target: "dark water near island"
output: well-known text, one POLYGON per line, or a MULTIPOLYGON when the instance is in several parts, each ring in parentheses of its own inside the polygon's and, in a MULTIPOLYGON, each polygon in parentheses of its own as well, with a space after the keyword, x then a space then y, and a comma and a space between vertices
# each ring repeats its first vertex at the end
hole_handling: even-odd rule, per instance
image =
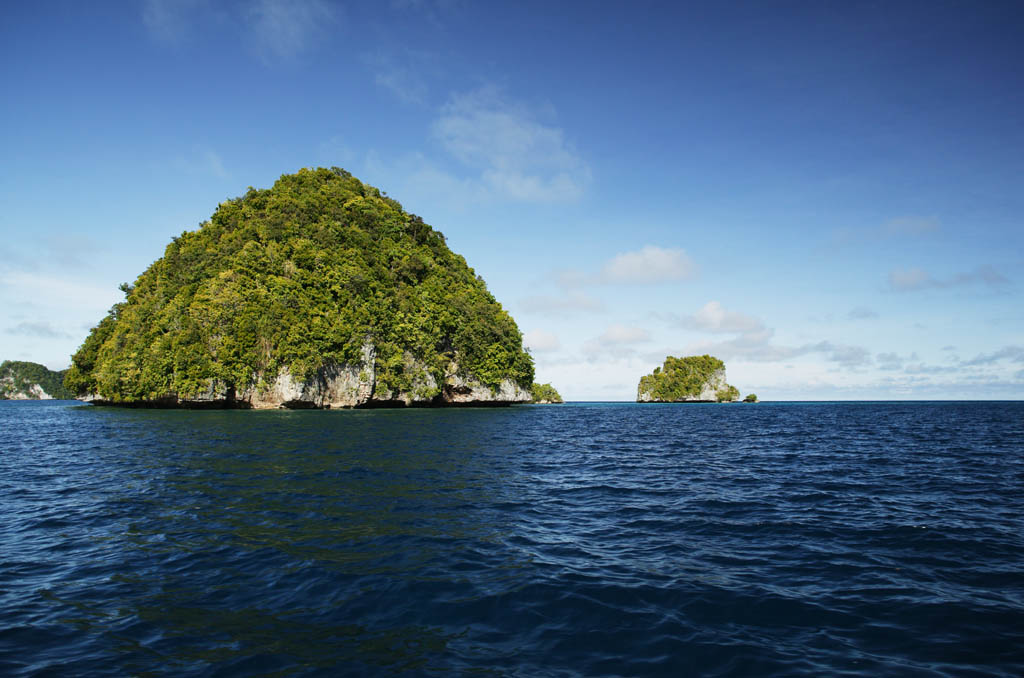
POLYGON ((753 406, 593 404, 465 410, 208 412, 105 409, 66 403, 3 402, 0 416, 0 676, 375 676, 1024 676, 1024 403, 766 403, 753 406))

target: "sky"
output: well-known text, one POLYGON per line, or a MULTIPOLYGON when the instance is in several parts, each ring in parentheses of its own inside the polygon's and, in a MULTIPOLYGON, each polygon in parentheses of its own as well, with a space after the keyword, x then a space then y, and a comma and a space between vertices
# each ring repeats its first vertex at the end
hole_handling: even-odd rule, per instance
POLYGON ((474 2, 455 0, 144 0, 140 1, 8 3, 0 19, 0 357, 64 368, 89 331, 176 234, 198 228, 221 203, 303 167, 338 166, 382 190, 446 235, 516 320, 535 359, 538 382, 551 382, 567 400, 635 400, 638 379, 671 356, 709 353, 725 360, 729 383, 764 400, 1024 399, 1024 9, 1019 2, 474 2))

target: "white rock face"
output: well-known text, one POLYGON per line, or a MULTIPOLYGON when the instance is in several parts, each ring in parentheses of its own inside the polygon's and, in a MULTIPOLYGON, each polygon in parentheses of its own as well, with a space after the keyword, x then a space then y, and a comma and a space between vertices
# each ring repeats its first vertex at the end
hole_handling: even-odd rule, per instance
POLYGON ((452 374, 446 380, 444 391, 444 396, 447 402, 456 403, 485 403, 490 402, 513 403, 521 403, 530 402, 532 397, 529 391, 524 389, 509 379, 501 381, 497 389, 492 389, 488 386, 472 379, 456 374, 452 374))
POLYGON ((23 391, 13 391, 14 379, 9 377, 3 379, 0 384, 6 388, 0 388, 0 393, 4 394, 6 399, 13 400, 49 400, 54 398, 38 384, 33 384, 29 386, 23 391))
MULTIPOLYGON (((718 396, 717 394, 720 389, 727 387, 725 369, 720 369, 713 372, 707 381, 703 384, 699 394, 692 396, 686 396, 673 402, 718 402, 718 396)), ((652 395, 650 391, 641 391, 639 386, 638 389, 637 402, 659 402, 652 395)))
MULTIPOLYGON (((254 374, 253 385, 237 393, 223 382, 212 380, 207 390, 189 398, 170 397, 150 404, 191 407, 236 407, 258 409, 301 408, 326 409, 383 406, 501 404, 530 402, 530 393, 510 380, 504 380, 494 390, 469 376, 460 374, 455 361, 449 365, 444 385, 439 388, 436 377, 410 354, 405 355, 406 372, 414 375, 410 392, 395 392, 377 387, 375 371, 375 346, 368 342, 363 345, 360 363, 356 365, 326 366, 305 382, 295 378, 285 366, 281 369, 274 380, 259 387, 259 377, 254 374)), ((111 404, 93 395, 80 399, 99 404, 111 404)))

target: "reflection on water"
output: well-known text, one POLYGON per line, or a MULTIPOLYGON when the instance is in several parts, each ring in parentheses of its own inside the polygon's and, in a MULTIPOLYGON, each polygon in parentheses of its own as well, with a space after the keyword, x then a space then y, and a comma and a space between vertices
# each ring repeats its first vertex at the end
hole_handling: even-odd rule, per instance
POLYGON ((131 418, 133 506, 123 534, 136 560, 116 580, 131 591, 134 622, 161 630, 146 646, 185 666, 248 656, 250 662, 233 668, 246 671, 258 657, 291 657, 308 666, 329 667, 340 661, 398 669, 421 668, 431 655, 442 656, 452 635, 427 618, 418 623, 402 623, 410 612, 404 591, 433 605, 447 601, 470 602, 522 575, 523 553, 503 546, 511 513, 492 508, 505 500, 508 462, 493 453, 496 425, 509 415, 508 410, 451 411, 295 412, 119 412, 114 416, 131 418), (178 440, 174 446, 149 444, 170 438, 178 440), (463 564, 453 570, 453 552, 463 564), (459 436, 443 435, 457 425, 459 436))

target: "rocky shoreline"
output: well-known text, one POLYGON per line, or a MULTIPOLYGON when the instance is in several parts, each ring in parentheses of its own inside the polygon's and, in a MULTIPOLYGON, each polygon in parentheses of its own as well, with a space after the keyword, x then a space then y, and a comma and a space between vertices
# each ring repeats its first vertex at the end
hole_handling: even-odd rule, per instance
POLYGON ((412 387, 409 391, 394 391, 380 388, 376 380, 374 344, 367 343, 363 345, 361 364, 323 367, 307 380, 296 379, 285 366, 273 380, 261 379, 254 375, 251 385, 241 390, 220 380, 212 380, 205 392, 184 396, 172 394, 157 399, 113 401, 95 394, 79 397, 81 401, 96 405, 144 408, 210 409, 362 409, 415 407, 450 407, 503 406, 532 401, 531 393, 508 378, 493 388, 461 373, 458 363, 452 360, 441 385, 424 365, 411 356, 406 356, 407 370, 415 376, 412 387))

